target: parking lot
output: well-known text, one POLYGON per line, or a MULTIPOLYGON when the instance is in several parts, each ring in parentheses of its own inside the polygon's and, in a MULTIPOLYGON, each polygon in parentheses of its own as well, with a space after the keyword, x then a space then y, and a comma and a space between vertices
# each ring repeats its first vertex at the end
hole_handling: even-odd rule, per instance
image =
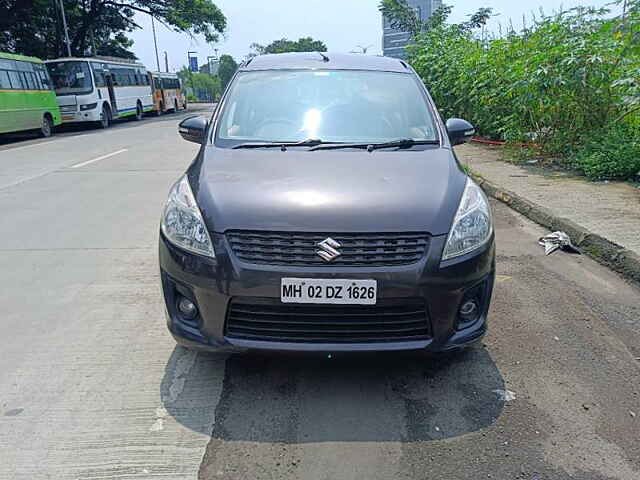
POLYGON ((158 277, 157 244, 160 214, 170 185, 184 172, 198 149, 177 135, 177 122, 191 112, 208 113, 212 106, 190 106, 190 112, 121 123, 106 131, 74 129, 44 140, 22 137, 0 138, 0 374, 0 479, 193 479, 481 479, 639 479, 640 468, 640 291, 588 258, 559 252, 546 258, 537 240, 545 231, 503 205, 493 202, 497 239, 497 280, 490 318, 490 332, 481 345, 461 354, 438 357, 407 355, 224 356, 194 353, 177 346, 166 330, 158 277))

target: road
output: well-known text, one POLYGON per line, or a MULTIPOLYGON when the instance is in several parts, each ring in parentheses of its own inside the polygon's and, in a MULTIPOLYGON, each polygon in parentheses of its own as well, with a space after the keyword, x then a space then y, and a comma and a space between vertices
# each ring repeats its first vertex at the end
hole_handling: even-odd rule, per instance
POLYGON ((481 346, 454 356, 383 355, 359 357, 228 356, 196 354, 175 346, 165 329, 157 271, 157 232, 160 213, 168 188, 191 161, 198 147, 180 140, 175 129, 183 114, 120 124, 107 132, 78 130, 47 140, 0 140, 0 422, 0 479, 390 479, 604 479, 639 480, 640 469, 640 291, 585 257, 558 253, 546 258, 536 240, 544 231, 499 203, 493 204, 498 244, 498 277, 491 313, 491 331, 481 346))

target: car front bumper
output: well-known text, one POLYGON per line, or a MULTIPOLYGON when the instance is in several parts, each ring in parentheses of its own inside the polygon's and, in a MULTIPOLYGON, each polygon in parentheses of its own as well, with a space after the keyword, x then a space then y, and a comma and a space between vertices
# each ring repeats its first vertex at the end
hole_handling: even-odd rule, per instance
POLYGON ((439 352, 459 349, 479 341, 487 331, 487 317, 495 275, 495 247, 493 238, 481 248, 471 253, 446 262, 440 261, 447 235, 432 237, 425 257, 415 264, 389 267, 296 267, 257 265, 241 262, 234 256, 224 235, 212 234, 216 255, 215 259, 192 254, 174 246, 160 233, 159 251, 160 271, 168 328, 178 343, 190 348, 208 351, 241 352, 256 350, 315 352, 357 352, 413 350, 439 352), (429 335, 420 338, 397 340, 392 338, 353 342, 288 341, 236 338, 227 334, 226 325, 229 307, 235 299, 253 299, 280 307, 281 281, 282 277, 322 278, 375 279, 378 284, 378 302, 402 303, 403 299, 409 300, 424 299, 429 335), (480 312, 476 321, 460 327, 459 310, 464 298, 481 288, 480 312), (182 295, 196 304, 199 314, 194 320, 185 320, 178 311, 177 302, 182 295))

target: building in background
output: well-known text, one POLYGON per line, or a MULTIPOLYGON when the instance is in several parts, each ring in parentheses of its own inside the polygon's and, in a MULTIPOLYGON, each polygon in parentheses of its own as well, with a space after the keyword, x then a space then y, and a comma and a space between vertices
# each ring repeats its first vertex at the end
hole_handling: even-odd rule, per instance
MULTIPOLYGON (((383 53, 386 56, 404 59, 406 54, 405 48, 411 39, 411 34, 392 28, 388 18, 383 17, 382 21, 383 27, 383 36, 382 41, 383 53)), ((442 0, 407 0, 407 2, 416 12, 422 22, 426 22, 436 10, 442 6, 442 0)))

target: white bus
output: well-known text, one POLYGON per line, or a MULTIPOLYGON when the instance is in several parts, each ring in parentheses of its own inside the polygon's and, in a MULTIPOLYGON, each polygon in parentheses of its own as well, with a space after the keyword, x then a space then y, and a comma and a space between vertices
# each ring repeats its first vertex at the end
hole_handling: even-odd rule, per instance
POLYGON ((110 57, 93 57, 91 58, 65 58, 50 60, 45 62, 54 86, 64 123, 94 122, 99 128, 108 128, 113 119, 131 116, 137 120, 142 120, 144 112, 152 111, 154 105, 149 77, 146 68, 142 65, 132 61, 110 57))

